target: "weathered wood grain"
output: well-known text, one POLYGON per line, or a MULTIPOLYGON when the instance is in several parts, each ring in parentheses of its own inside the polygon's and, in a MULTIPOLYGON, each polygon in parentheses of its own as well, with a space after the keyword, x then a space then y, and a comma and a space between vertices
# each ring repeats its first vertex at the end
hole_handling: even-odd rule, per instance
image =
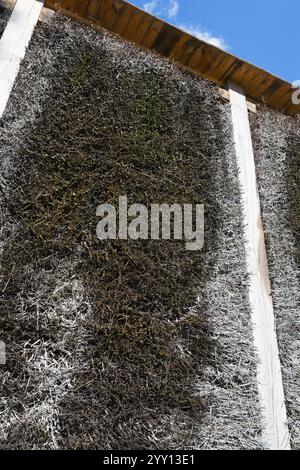
POLYGON ((291 114, 296 114, 300 112, 300 105, 292 104, 292 95, 294 90, 291 84, 210 44, 200 40, 122 0, 46 0, 45 6, 63 13, 92 26, 101 26, 145 48, 151 49, 157 52, 200 75, 218 84, 223 85, 230 80, 242 86, 247 96, 253 100, 266 103, 272 107, 291 114))
POLYGON ((281 370, 275 324, 275 317, 274 313, 269 273, 260 203, 257 185, 254 155, 246 99, 242 88, 230 82, 229 87, 234 135, 244 218, 244 235, 245 239, 247 267, 249 276, 249 297, 252 319, 254 340, 258 358, 258 384, 263 412, 264 412, 265 438, 269 449, 276 450, 290 450, 290 442, 281 370))

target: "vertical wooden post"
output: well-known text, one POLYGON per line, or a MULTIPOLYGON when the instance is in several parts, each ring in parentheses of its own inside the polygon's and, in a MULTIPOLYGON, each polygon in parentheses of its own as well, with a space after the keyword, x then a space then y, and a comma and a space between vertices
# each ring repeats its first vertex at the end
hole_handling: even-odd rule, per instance
POLYGON ((5 30, 0 40, 0 119, 5 109, 13 86, 19 70, 21 60, 24 58, 26 49, 28 45, 34 29, 39 17, 44 1, 42 0, 17 0, 5 30))
POLYGON ((244 219, 247 267, 249 275, 249 297, 251 306, 254 341, 258 356, 258 385, 264 420, 265 441, 268 447, 273 450, 290 450, 290 443, 280 362, 275 325, 275 318, 274 314, 264 234, 256 176, 254 154, 246 99, 243 89, 230 81, 229 86, 235 144, 239 174, 244 219))

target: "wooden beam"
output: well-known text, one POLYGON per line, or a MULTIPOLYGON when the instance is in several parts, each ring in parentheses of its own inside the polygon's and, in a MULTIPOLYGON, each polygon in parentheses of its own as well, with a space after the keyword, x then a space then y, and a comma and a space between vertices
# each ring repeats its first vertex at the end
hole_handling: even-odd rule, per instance
MULTIPOLYGON (((219 88, 219 92, 224 101, 230 101, 230 91, 223 88, 219 88)), ((257 105, 254 103, 248 100, 247 101, 247 107, 250 112, 257 113, 257 105)))
POLYGON ((229 83, 229 87, 234 135, 244 218, 244 232, 246 247, 247 268, 249 275, 249 297, 251 306, 254 341, 258 356, 258 385, 263 413, 265 421, 264 438, 269 448, 273 450, 290 450, 290 443, 281 370, 275 325, 275 318, 274 314, 263 226, 257 183, 254 155, 246 99, 243 89, 234 83, 229 83))
POLYGON ((243 87, 249 99, 255 102, 262 102, 272 107, 290 114, 296 114, 300 112, 300 105, 292 103, 292 97, 294 90, 291 84, 229 53, 203 41, 183 31, 123 0, 45 0, 45 6, 49 8, 60 12, 93 27, 103 27, 127 40, 134 42, 141 47, 155 51, 168 58, 172 61, 176 61, 178 65, 212 81, 222 87, 229 81, 233 81, 243 87))
POLYGON ((13 86, 19 70, 21 60, 24 58, 26 49, 29 43, 32 33, 37 22, 44 3, 42 0, 17 0, 5 30, 0 41, 0 117, 2 117, 5 109, 13 86))

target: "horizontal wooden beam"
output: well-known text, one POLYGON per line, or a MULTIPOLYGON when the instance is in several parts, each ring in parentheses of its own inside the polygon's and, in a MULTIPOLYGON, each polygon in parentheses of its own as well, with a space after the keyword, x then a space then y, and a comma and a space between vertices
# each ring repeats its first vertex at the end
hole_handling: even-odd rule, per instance
POLYGON ((293 104, 292 97, 295 90, 291 84, 259 68, 193 36, 155 17, 123 0, 46 0, 45 6, 65 14, 84 23, 95 27, 100 26, 144 48, 155 51, 196 73, 222 86, 230 80, 242 86, 248 98, 255 101, 263 102, 272 107, 290 114, 296 114, 300 112, 300 104, 293 104))
MULTIPOLYGON (((230 100, 230 91, 226 89, 222 88, 219 88, 219 92, 221 96, 224 100, 229 102, 230 100)), ((257 105, 254 103, 248 100, 246 101, 247 105, 248 111, 255 113, 257 113, 257 105)))

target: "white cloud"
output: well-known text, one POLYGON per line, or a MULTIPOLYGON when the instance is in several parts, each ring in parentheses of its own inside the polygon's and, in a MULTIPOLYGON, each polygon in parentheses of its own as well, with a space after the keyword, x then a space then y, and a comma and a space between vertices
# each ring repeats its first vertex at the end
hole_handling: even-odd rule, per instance
MULTIPOLYGON (((163 16, 169 19, 174 19, 178 16, 180 8, 179 0, 150 0, 145 2, 143 6, 144 10, 149 13, 158 16, 163 16)), ((178 24, 177 26, 181 29, 200 39, 217 47, 224 50, 230 49, 222 37, 215 36, 209 32, 204 30, 197 25, 187 24, 178 24)))
POLYGON ((226 43, 222 37, 218 37, 211 34, 210 32, 202 30, 200 27, 194 25, 180 24, 178 27, 201 40, 202 40, 219 48, 224 50, 228 50, 230 48, 229 47, 226 43))
POLYGON ((151 0, 143 4, 143 9, 147 12, 151 14, 158 15, 162 16, 161 15, 165 16, 169 19, 171 19, 176 18, 179 12, 180 7, 179 2, 178 0, 151 0))
POLYGON ((179 4, 178 0, 170 0, 169 4, 168 5, 167 15, 170 19, 174 18, 178 15, 180 7, 179 4))
POLYGON ((153 0, 144 4, 143 7, 145 11, 151 14, 155 14, 156 11, 158 6, 158 0, 153 0))

